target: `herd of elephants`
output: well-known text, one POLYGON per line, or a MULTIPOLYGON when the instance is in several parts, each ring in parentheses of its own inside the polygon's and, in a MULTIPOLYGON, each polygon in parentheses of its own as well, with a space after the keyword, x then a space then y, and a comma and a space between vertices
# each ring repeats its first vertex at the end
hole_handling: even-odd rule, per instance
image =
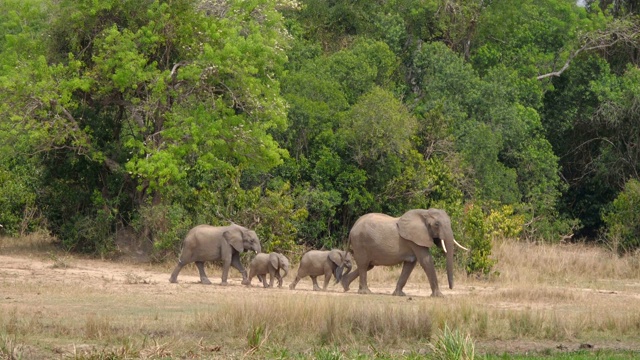
MULTIPOLYGON (((453 289, 453 258, 455 246, 468 250, 459 244, 454 237, 449 216, 443 209, 414 209, 408 211, 398 218, 378 213, 371 213, 361 216, 355 223, 349 233, 349 251, 335 249, 323 251, 314 249, 303 254, 296 277, 290 285, 290 289, 294 289, 299 280, 307 276, 311 276, 314 290, 320 290, 317 281, 318 276, 324 275, 324 291, 333 275, 347 292, 352 281, 359 277, 359 293, 364 294, 370 293, 367 283, 367 272, 375 266, 390 266, 402 264, 402 269, 393 295, 404 296, 403 289, 416 263, 420 264, 426 273, 432 292, 431 296, 443 296, 439 289, 433 258, 430 253, 430 248, 434 246, 441 247, 446 256, 446 269, 449 287, 453 289), (352 260, 356 263, 357 269, 352 272, 352 260)), ((204 261, 222 261, 222 285, 226 285, 230 265, 242 273, 243 285, 250 285, 253 277, 257 276, 265 287, 272 287, 275 277, 278 281, 278 286, 282 287, 283 279, 289 271, 289 260, 280 253, 261 253, 261 245, 256 232, 236 224, 225 226, 199 225, 190 230, 184 239, 178 263, 171 275, 170 282, 175 283, 180 270, 187 264, 195 261, 202 284, 212 284, 205 274, 204 261), (249 276, 240 261, 240 253, 246 250, 258 253, 250 263, 249 276), (270 283, 266 281, 266 274, 270 274, 270 283)))

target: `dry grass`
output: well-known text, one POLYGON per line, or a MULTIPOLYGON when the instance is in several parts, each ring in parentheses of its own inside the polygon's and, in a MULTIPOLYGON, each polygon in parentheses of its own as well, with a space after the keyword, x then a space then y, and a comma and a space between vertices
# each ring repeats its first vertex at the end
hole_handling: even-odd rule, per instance
POLYGON ((493 255, 498 260, 497 269, 500 273, 499 281, 503 283, 520 284, 532 284, 563 285, 567 283, 578 284, 591 284, 600 281, 640 279, 640 254, 620 258, 615 254, 603 248, 581 244, 542 245, 538 244, 509 241, 502 241, 494 244, 493 255))
MULTIPOLYGON (((167 282, 172 264, 150 266, 112 263, 67 256, 37 240, 32 248, 24 241, 1 239, 0 255, 12 254, 0 263, 0 358, 136 358, 153 359, 173 357, 194 358, 348 358, 359 355, 397 357, 434 351, 431 343, 444 338, 445 329, 451 329, 462 338, 476 341, 476 353, 503 351, 520 348, 524 351, 554 348, 559 344, 596 344, 598 348, 640 349, 636 334, 640 332, 640 272, 637 257, 619 258, 602 249, 583 245, 533 245, 506 241, 495 244, 498 276, 484 282, 457 271, 455 290, 442 286, 445 298, 429 298, 430 290, 423 272, 417 267, 404 291, 410 295, 403 298, 389 296, 395 285, 400 268, 374 268, 368 279, 374 295, 359 295, 353 290, 345 294, 337 285, 326 292, 312 292, 310 279, 301 280, 297 291, 240 286, 237 272, 231 269, 231 285, 226 287, 197 285, 195 269, 185 269, 176 285, 167 282), (63 257, 66 267, 53 266, 63 257)), ((219 279, 219 269, 208 268, 210 279, 219 279)), ((295 268, 285 282, 292 280, 295 268)), ((447 282, 441 271, 439 280, 447 282)))

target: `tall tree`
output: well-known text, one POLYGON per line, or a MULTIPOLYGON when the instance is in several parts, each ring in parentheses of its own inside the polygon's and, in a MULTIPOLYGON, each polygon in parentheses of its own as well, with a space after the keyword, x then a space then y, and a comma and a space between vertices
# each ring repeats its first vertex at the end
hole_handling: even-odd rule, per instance
MULTIPOLYGON (((42 200, 53 229, 73 247, 92 249, 96 240, 89 229, 96 219, 103 219, 108 230, 118 220, 128 222, 141 214, 137 211, 147 205, 171 204, 175 200, 187 209, 198 210, 206 199, 194 194, 202 189, 214 193, 236 189, 244 169, 265 171, 280 163, 286 154, 269 135, 270 129, 286 127, 286 107, 279 93, 278 77, 286 60, 281 19, 272 1, 227 1, 212 8, 208 2, 178 1, 63 1, 47 4, 53 16, 45 45, 48 51, 35 57, 15 57, 16 64, 27 64, 7 74, 1 92, 5 101, 23 106, 2 108, 20 136, 31 138, 34 149, 42 155, 48 185, 42 200), (62 198, 63 193, 74 195, 62 198)), ((222 213, 209 215, 207 221, 226 216, 222 213)))

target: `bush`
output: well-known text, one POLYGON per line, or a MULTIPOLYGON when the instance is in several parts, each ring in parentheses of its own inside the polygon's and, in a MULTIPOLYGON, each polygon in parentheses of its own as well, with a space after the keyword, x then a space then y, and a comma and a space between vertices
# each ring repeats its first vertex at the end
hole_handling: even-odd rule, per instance
POLYGON ((169 205, 146 205, 140 209, 140 216, 134 227, 136 228, 137 232, 152 238, 156 257, 160 258, 168 252, 179 252, 182 241, 187 232, 195 225, 187 212, 181 204, 177 203, 169 205))
POLYGON ((523 230, 524 222, 524 215, 515 215, 513 206, 505 205, 498 209, 492 209, 486 220, 491 237, 494 239, 518 238, 523 230))
POLYGON ((113 213, 109 210, 101 209, 92 214, 84 215, 76 215, 69 220, 64 222, 59 231, 59 236, 63 250, 87 253, 93 253, 97 255, 105 256, 111 253, 115 250, 115 245, 113 231, 115 218, 113 213))
POLYGON ((465 336, 459 330, 451 331, 447 325, 445 325, 443 332, 436 340, 433 344, 429 344, 432 351, 431 359, 444 360, 472 360, 475 356, 475 345, 469 334, 465 336))
POLYGON ((625 184, 625 188, 616 198, 605 211, 603 215, 603 219, 606 225, 606 237, 608 245, 615 251, 620 254, 634 251, 640 247, 640 182, 635 179, 631 179, 625 184))
POLYGON ((482 274, 486 275, 490 273, 495 261, 489 258, 492 248, 492 235, 491 228, 480 206, 471 203, 465 206, 463 218, 463 229, 464 237, 470 249, 470 253, 466 265, 466 270, 467 274, 482 274))

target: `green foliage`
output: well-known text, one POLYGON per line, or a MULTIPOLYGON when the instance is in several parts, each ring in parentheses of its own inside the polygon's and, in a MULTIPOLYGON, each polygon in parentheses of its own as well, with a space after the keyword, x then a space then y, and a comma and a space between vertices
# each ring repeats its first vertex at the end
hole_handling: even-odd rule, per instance
POLYGON ((366 169, 370 168, 382 160, 391 156, 404 157, 409 153, 412 145, 410 141, 416 132, 417 125, 416 121, 411 115, 404 105, 388 92, 376 86, 369 92, 361 97, 350 109, 344 118, 339 135, 343 135, 347 147, 347 151, 358 166, 366 169))
MULTIPOLYGON (((501 67, 490 71, 482 78, 460 57, 441 44, 424 45, 414 56, 414 66, 416 70, 419 100, 417 109, 426 121, 436 120, 444 123, 444 127, 435 127, 445 138, 450 137, 464 161, 461 169, 476 183, 462 186, 479 200, 494 201, 499 204, 526 204, 532 213, 550 220, 561 190, 561 185, 558 173, 557 158, 553 153, 553 149, 543 135, 541 120, 535 109, 521 104, 532 99, 539 98, 539 88, 519 81, 517 74, 501 67)), ((426 125, 433 130, 434 126, 427 121, 426 125)), ((441 142, 443 148, 448 149, 446 142, 441 142)))
POLYGON ((458 330, 451 330, 446 323, 441 333, 434 342, 429 345, 432 351, 429 358, 441 360, 471 360, 475 358, 475 345, 469 334, 464 335, 458 330))
POLYGON ((511 239, 518 238, 523 231, 524 221, 524 215, 514 214, 514 208, 509 205, 505 205, 500 208, 492 209, 485 220, 487 224, 490 236, 494 239, 511 239))
POLYGON ((614 200, 603 213, 603 219, 607 226, 606 238, 608 246, 614 251, 618 253, 631 253, 640 248, 640 182, 636 179, 630 179, 625 185, 624 189, 614 200))
POLYGON ((468 275, 474 274, 489 275, 496 261, 490 258, 492 246, 492 233, 491 224, 487 221, 484 213, 480 206, 471 203, 465 206, 462 223, 463 231, 463 237, 470 250, 470 253, 467 259, 465 267, 468 275))
POLYGON ((4 164, 0 165, 0 223, 8 234, 13 235, 22 235, 35 230, 42 225, 40 215, 36 203, 36 189, 38 185, 37 170, 37 165, 23 158, 17 158, 15 163, 4 164))
POLYGON ((155 205, 149 204, 139 209, 139 217, 133 220, 133 225, 134 229, 141 233, 148 229, 150 233, 148 235, 153 241, 154 249, 158 255, 162 256, 168 249, 172 253, 180 251, 180 245, 185 236, 190 229, 198 224, 192 222, 188 212, 184 209, 180 203, 174 203, 170 205, 155 205))
MULTIPOLYGON (((154 212, 169 220, 164 225, 155 223, 155 215, 140 224, 155 228, 141 231, 157 240, 159 248, 167 248, 187 224, 194 223, 200 204, 169 206, 177 196, 192 193, 191 186, 217 193, 227 176, 237 179, 246 169, 265 172, 282 162, 287 155, 268 132, 286 126, 286 113, 277 78, 286 59, 283 46, 286 42, 279 14, 273 2, 229 2, 227 16, 210 16, 197 8, 194 1, 181 0, 170 3, 159 1, 58 2, 51 5, 49 36, 41 38, 46 52, 35 58, 26 55, 10 57, 18 66, 0 79, 4 104, 0 109, 8 121, 3 124, 25 143, 24 151, 40 151, 43 155, 44 193, 52 196, 39 199, 54 233, 61 237, 66 247, 83 251, 99 251, 108 245, 116 224, 128 224, 138 217, 138 211, 146 219, 145 205, 160 206, 154 212), (210 182, 197 181, 204 171, 215 173, 210 182), (92 201, 96 191, 104 201, 92 201), (62 198, 65 193, 74 195, 62 198)), ((15 53, 16 42, 9 40, 6 52, 15 53)))
POLYGON ((158 254, 174 251, 188 228, 196 223, 225 224, 231 221, 256 229, 267 250, 295 252, 301 244, 318 248, 341 246, 354 219, 367 212, 402 213, 410 208, 446 207, 479 249, 469 266, 473 272, 489 271, 487 237, 522 237, 554 241, 582 229, 581 235, 594 237, 605 224, 599 210, 617 196, 628 179, 637 177, 640 160, 637 109, 640 78, 637 59, 637 19, 622 16, 636 11, 629 1, 589 3, 584 9, 571 0, 482 1, 398 0, 382 2, 322 1, 288 2, 268 0, 247 1, 151 0, 95 1, 5 0, 0 5, 0 221, 10 235, 47 227, 67 249, 99 253, 111 251, 115 232, 133 226, 139 235, 153 241, 158 254), (462 203, 484 204, 486 217, 478 208, 463 215, 462 203))
POLYGON ((512 68, 517 69, 524 75, 532 76, 552 71, 558 56, 564 58, 568 57, 567 48, 562 47, 574 41, 580 29, 589 26, 585 11, 576 7, 574 1, 542 0, 528 0, 517 2, 506 0, 491 1, 478 19, 478 26, 472 58, 472 62, 478 70, 482 70, 495 67, 499 64, 509 64, 512 68))
POLYGON ((266 189, 265 192, 258 197, 254 206, 249 208, 258 223, 254 227, 259 236, 265 253, 274 251, 287 254, 296 253, 300 252, 296 242, 298 238, 299 227, 306 222, 308 215, 308 210, 304 207, 298 204, 292 194, 288 183, 276 184, 270 189, 266 189))
POLYGON ((267 339, 269 333, 265 323, 259 324, 254 326, 248 330, 247 337, 247 345, 251 351, 255 351, 259 349, 264 343, 267 339))

